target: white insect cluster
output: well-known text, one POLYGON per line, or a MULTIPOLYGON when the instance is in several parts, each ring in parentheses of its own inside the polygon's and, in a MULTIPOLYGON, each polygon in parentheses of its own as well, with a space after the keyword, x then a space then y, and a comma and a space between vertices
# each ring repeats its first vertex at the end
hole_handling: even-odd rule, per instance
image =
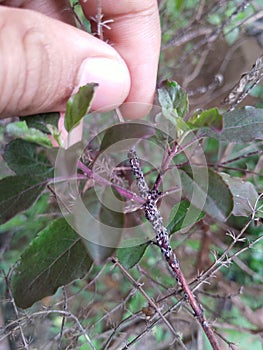
POLYGON ((169 240, 169 236, 167 230, 163 224, 163 220, 159 210, 156 203, 160 194, 157 190, 150 190, 145 180, 144 175, 141 169, 140 163, 135 150, 131 149, 128 153, 129 162, 132 170, 137 182, 137 186, 141 197, 145 199, 144 207, 145 215, 146 219, 150 222, 152 226, 156 236, 156 244, 160 247, 163 254, 173 271, 179 268, 179 264, 177 259, 170 245, 169 240))

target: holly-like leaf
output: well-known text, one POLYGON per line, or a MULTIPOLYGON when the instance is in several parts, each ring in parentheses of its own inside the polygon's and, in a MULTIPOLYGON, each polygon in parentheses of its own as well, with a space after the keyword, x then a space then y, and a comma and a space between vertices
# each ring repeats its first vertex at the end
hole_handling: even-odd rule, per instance
POLYGON ((78 228, 78 232, 83 238, 83 243, 88 251, 93 260, 97 263, 101 263, 114 252, 120 241, 124 222, 124 217, 122 208, 123 204, 115 195, 112 191, 110 187, 107 187, 101 196, 97 194, 94 188, 92 188, 85 192, 83 196, 77 200, 74 209, 74 213, 75 223, 78 228))
POLYGON ((53 168, 46 156, 42 153, 37 153, 37 149, 36 144, 31 143, 20 139, 15 139, 5 146, 4 158, 8 165, 10 169, 14 171, 18 175, 25 175, 27 174, 31 176, 52 176, 53 168))
POLYGON ((207 127, 214 129, 218 131, 222 130, 223 126, 223 118, 221 114, 219 112, 217 108, 210 108, 212 109, 205 110, 201 112, 197 112, 192 116, 188 119, 187 124, 190 128, 194 128, 207 127))
POLYGON ((186 113, 188 112, 189 108, 188 97, 186 93, 180 86, 177 82, 173 81, 165 80, 162 84, 158 91, 158 99, 161 106, 163 114, 167 115, 171 114, 176 117, 183 118, 186 113))
POLYGON ((129 269, 135 266, 142 258, 149 244, 148 242, 135 246, 128 247, 123 248, 119 248, 117 251, 117 256, 121 264, 125 269, 129 269))
POLYGON ((169 234, 171 234, 180 230, 187 227, 191 226, 202 219, 205 215, 205 213, 199 209, 191 205, 191 203, 187 200, 182 200, 179 204, 173 207, 170 214, 170 218, 169 223, 167 227, 169 234))
POLYGON ((11 286, 15 301, 17 305, 22 308, 27 308, 37 301, 47 296, 54 294, 59 287, 68 283, 76 279, 81 278, 88 272, 92 265, 92 260, 88 255, 82 243, 80 238, 68 224, 64 218, 54 221, 38 234, 31 244, 21 256, 21 260, 14 273, 11 280, 11 286))
POLYGON ((4 223, 22 211, 30 207, 35 201, 43 191, 46 187, 47 181, 42 178, 36 177, 30 177, 26 175, 24 176, 11 176, 4 178, 0 181, 0 224, 4 223))
POLYGON ((219 133, 211 129, 204 131, 204 135, 212 137, 221 141, 231 142, 238 143, 245 143, 252 142, 256 140, 263 140, 263 109, 248 106, 241 109, 229 112, 223 113, 223 130, 219 133))
POLYGON ((79 124, 81 120, 89 111, 94 96, 95 90, 98 84, 94 83, 91 83, 81 87, 80 88, 77 93, 71 96, 67 102, 65 115, 64 122, 65 129, 69 132, 79 124))
POLYGON ((53 112, 49 113, 44 113, 40 114, 21 117, 20 118, 21 121, 25 121, 28 127, 31 128, 37 129, 47 134, 51 134, 50 130, 50 126, 54 127, 58 129, 58 123, 60 116, 61 115, 57 112, 53 112))
POLYGON ((204 211, 209 215, 220 221, 225 221, 230 214, 234 206, 232 193, 227 185, 219 174, 205 167, 193 167, 185 167, 179 170, 182 187, 183 192, 186 198, 190 201, 192 205, 204 211))
POLYGON ((249 216, 252 212, 258 198, 258 194, 253 184, 247 181, 244 181, 240 178, 235 177, 231 177, 227 174, 221 173, 222 177, 229 187, 232 193, 234 201, 234 206, 232 214, 236 216, 249 216))
POLYGON ((34 128, 29 128, 26 122, 24 121, 18 121, 20 122, 15 122, 11 123, 6 126, 6 132, 7 132, 9 136, 16 138, 20 138, 26 141, 33 142, 45 147, 52 147, 52 143, 48 136, 44 133, 41 131, 34 128))

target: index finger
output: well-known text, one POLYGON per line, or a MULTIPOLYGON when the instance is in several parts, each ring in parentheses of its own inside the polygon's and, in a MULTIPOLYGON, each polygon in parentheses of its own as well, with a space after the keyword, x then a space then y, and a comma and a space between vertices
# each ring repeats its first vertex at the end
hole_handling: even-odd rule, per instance
POLYGON ((128 96, 125 102, 135 102, 135 104, 123 109, 126 118, 137 118, 147 114, 149 107, 153 100, 156 83, 160 46, 161 36, 158 8, 157 0, 124 0, 120 1, 112 0, 103 0, 99 1, 93 0, 81 0, 80 2, 87 18, 91 17, 95 18, 98 13, 98 3, 101 3, 101 13, 103 14, 102 23, 108 20, 113 20, 109 23, 110 29, 102 25, 101 29, 103 30, 104 40, 107 40, 118 52, 127 64, 131 77, 131 88, 128 96))

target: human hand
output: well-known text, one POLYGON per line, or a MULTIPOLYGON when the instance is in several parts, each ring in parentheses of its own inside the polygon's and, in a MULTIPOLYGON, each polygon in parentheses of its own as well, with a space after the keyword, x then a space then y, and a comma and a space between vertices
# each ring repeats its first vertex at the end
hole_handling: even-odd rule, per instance
MULTIPOLYGON (((109 106, 118 106, 124 102, 140 102, 129 109, 124 109, 124 115, 129 118, 140 117, 147 113, 147 106, 139 103, 151 103, 155 89, 160 43, 160 33, 157 0, 132 0, 128 1, 102 0, 103 20, 112 19, 111 30, 104 28, 104 38, 110 40, 108 44, 89 34, 74 27, 74 21, 73 16, 65 0, 28 1, 24 0, 12 0, 6 1, 0 0, 0 15, 0 117, 31 114, 55 111, 63 112, 67 100, 76 88, 90 82, 95 82, 99 83, 92 106, 93 109, 109 108, 109 106)), ((96 0, 79 0, 87 18, 96 16, 96 0)))

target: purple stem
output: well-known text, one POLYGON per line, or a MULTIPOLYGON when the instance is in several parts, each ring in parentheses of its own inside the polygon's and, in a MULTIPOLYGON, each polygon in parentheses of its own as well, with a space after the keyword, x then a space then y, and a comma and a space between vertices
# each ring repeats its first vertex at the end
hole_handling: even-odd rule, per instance
POLYGON ((158 190, 159 187, 162 181, 164 173, 165 173, 169 166, 173 158, 177 152, 178 150, 178 145, 175 141, 171 150, 166 156, 166 157, 163 162, 161 168, 161 170, 157 177, 156 181, 153 188, 155 189, 153 190, 158 190))
POLYGON ((115 184, 99 175, 95 173, 84 164, 80 161, 78 161, 78 168, 82 170, 85 175, 86 173, 87 177, 91 178, 96 182, 102 185, 111 186, 113 186, 118 193, 122 195, 128 199, 133 200, 138 203, 140 204, 144 204, 145 200, 140 196, 116 184, 115 184))

